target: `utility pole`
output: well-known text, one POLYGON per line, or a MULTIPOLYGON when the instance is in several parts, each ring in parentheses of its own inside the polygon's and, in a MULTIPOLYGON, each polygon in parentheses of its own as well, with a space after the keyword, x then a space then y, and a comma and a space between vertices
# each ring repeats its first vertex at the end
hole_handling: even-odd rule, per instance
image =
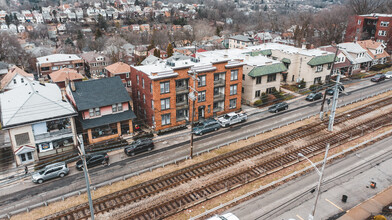
MULTIPOLYGON (((336 46, 336 49, 333 62, 331 68, 328 80, 327 80, 326 84, 329 85, 331 76, 332 76, 333 71, 334 67, 334 66, 338 52, 340 47, 336 46)), ((324 108, 324 104, 326 99, 326 92, 324 92, 324 94, 321 106, 320 113, 320 118, 321 122, 323 120, 323 116, 324 112, 323 113, 324 108)), ((332 45, 332 47, 335 47, 335 46, 332 45)))
POLYGON ((331 114, 329 120, 328 130, 331 131, 333 131, 333 127, 335 115, 337 104, 339 94, 340 76, 340 72, 337 77, 337 80, 335 85, 333 98, 332 103, 331 114))
POLYGON ((193 129, 194 125, 195 109, 195 103, 197 96, 196 85, 196 81, 198 81, 198 79, 196 71, 192 70, 191 71, 191 77, 193 80, 193 87, 189 86, 189 87, 192 91, 189 94, 189 99, 192 100, 192 110, 191 127, 191 131, 190 148, 190 157, 192 160, 193 156, 193 135, 194 137, 193 129))
POLYGON ((90 183, 88 173, 87 166, 85 158, 85 151, 84 146, 83 139, 82 135, 78 136, 77 137, 77 138, 80 144, 80 148, 78 148, 81 154, 81 158, 83 162, 83 169, 86 182, 87 191, 89 203, 90 212, 91 216, 91 220, 94 220, 94 212, 92 199, 90 189, 90 183))

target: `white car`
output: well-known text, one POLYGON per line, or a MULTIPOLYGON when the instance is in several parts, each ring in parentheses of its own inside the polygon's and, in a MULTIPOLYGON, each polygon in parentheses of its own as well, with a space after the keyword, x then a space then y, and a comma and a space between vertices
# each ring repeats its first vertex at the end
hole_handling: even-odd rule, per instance
POLYGON ((232 213, 225 213, 227 214, 220 215, 216 215, 212 217, 207 219, 208 220, 239 220, 239 218, 232 213))
POLYGON ((392 78, 392 71, 389 71, 384 74, 387 79, 388 79, 392 78))

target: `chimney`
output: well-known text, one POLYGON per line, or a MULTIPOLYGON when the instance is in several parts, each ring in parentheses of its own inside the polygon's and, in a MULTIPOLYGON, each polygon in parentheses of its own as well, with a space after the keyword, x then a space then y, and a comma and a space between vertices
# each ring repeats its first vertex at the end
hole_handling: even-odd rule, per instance
POLYGON ((70 83, 71 91, 74 92, 76 91, 76 87, 75 86, 74 81, 71 81, 70 83))
POLYGON ((65 89, 61 89, 62 101, 66 102, 67 101, 66 96, 66 94, 65 89))

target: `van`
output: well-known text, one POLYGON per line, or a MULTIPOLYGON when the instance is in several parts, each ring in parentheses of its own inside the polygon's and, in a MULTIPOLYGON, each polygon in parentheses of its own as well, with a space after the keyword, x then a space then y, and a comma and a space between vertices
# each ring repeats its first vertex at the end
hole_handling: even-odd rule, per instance
POLYGON ((69 168, 68 168, 66 163, 64 162, 58 162, 60 163, 56 163, 48 165, 43 169, 32 175, 32 182, 41 184, 42 183, 47 180, 49 180, 58 177, 63 177, 69 173, 69 168))

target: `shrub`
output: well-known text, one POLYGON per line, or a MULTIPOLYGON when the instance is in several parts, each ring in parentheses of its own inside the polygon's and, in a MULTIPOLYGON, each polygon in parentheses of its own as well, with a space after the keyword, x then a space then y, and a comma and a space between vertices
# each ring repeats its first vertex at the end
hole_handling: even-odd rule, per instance
POLYGON ((272 95, 276 98, 274 99, 281 100, 283 97, 280 92, 275 89, 277 88, 273 88, 272 91, 272 95))
POLYGON ((314 84, 312 85, 308 88, 312 91, 316 91, 321 89, 322 87, 322 85, 318 84, 314 84))
POLYGON ((258 106, 262 105, 262 100, 258 99, 260 100, 256 100, 253 104, 256 106, 258 106))
POLYGON ((306 87, 306 83, 303 79, 298 83, 297 84, 298 88, 305 88, 306 87))
POLYGON ((261 100, 263 104, 264 104, 268 103, 268 95, 267 94, 263 92, 261 95, 261 100))
POLYGON ((369 69, 372 71, 379 71, 383 69, 391 67, 392 64, 390 63, 387 63, 383 64, 378 64, 374 65, 369 69))

